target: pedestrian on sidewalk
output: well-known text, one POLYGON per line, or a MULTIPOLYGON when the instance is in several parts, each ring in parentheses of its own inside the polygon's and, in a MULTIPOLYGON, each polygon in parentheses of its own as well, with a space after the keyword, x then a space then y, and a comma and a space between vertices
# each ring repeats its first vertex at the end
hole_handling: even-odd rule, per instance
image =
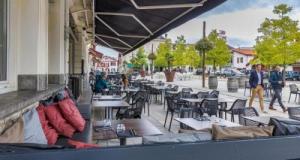
POLYGON ((282 74, 280 72, 280 67, 278 66, 276 66, 273 71, 272 71, 270 76, 269 81, 271 84, 272 88, 274 92, 272 99, 270 103, 269 109, 271 110, 275 110, 277 109, 273 108, 273 105, 276 99, 277 99, 279 104, 283 111, 284 112, 288 111, 287 110, 284 106, 282 102, 282 96, 281 98, 282 89, 285 85, 282 74))
POLYGON ((260 96, 259 97, 260 108, 263 113, 267 113, 264 109, 264 100, 263 98, 264 94, 263 77, 263 72, 261 70, 262 67, 261 64, 257 64, 255 67, 255 70, 252 71, 250 75, 249 82, 251 89, 251 95, 249 103, 249 107, 252 107, 253 101, 256 95, 260 96))

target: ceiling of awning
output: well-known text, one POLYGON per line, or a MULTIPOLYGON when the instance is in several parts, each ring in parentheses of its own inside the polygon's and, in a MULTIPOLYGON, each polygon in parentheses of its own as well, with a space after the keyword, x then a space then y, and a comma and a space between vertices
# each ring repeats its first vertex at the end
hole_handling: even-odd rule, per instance
POLYGON ((124 55, 130 52, 155 38, 193 18, 202 14, 224 2, 225 0, 94 0, 95 32, 95 42, 100 45, 114 49, 124 55))

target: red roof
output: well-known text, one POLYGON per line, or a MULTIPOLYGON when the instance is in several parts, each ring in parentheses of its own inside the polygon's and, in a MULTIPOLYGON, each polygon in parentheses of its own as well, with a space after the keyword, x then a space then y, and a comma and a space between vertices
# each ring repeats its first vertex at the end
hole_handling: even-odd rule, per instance
POLYGON ((242 54, 248 56, 253 56, 257 53, 252 49, 246 49, 238 48, 236 49, 232 49, 233 52, 238 52, 236 53, 242 54))

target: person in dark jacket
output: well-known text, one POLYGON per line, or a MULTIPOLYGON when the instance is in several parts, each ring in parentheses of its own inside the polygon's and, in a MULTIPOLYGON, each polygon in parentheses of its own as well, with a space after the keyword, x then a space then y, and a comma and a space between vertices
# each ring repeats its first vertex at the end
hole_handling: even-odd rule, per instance
POLYGON ((283 111, 284 112, 288 111, 287 110, 284 106, 282 102, 281 94, 283 86, 284 87, 285 86, 282 74, 280 72, 280 67, 278 66, 277 65, 271 73, 270 76, 269 81, 271 84, 272 88, 274 92, 274 94, 270 103, 269 109, 271 110, 275 110, 277 109, 273 108, 273 105, 276 99, 278 99, 278 102, 283 111))
POLYGON ((95 90, 96 93, 101 93, 103 90, 108 88, 107 83, 108 82, 104 79, 104 75, 103 74, 101 75, 96 75, 95 90))
POLYGON ((253 107, 252 104, 256 95, 260 96, 259 97, 260 108, 263 113, 267 113, 264 109, 264 98, 263 100, 264 93, 263 78, 264 76, 262 71, 261 70, 262 66, 259 64, 257 64, 255 68, 250 74, 249 82, 251 89, 251 95, 249 103, 249 107, 253 107))

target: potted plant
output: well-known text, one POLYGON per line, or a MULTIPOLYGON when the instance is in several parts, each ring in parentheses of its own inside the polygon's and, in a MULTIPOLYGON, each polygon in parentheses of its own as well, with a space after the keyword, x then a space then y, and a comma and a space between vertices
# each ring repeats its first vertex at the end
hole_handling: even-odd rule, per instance
POLYGON ((165 58, 167 62, 167 69, 164 71, 167 83, 168 82, 173 82, 174 80, 175 72, 176 71, 172 70, 172 66, 174 59, 173 55, 171 53, 167 52, 165 56, 165 58))

